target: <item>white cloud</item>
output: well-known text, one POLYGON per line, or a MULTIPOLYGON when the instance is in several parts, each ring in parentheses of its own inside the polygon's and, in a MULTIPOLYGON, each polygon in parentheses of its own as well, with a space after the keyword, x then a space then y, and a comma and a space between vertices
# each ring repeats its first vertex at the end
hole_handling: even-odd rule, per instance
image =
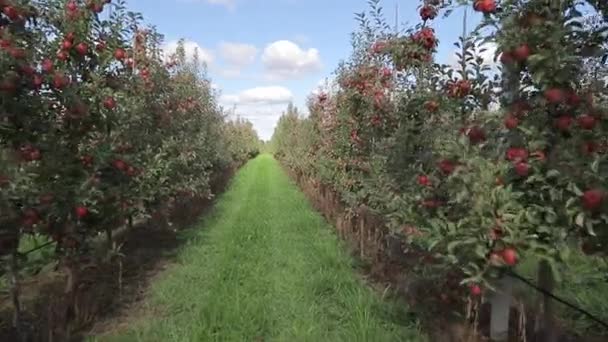
POLYGON ((269 140, 272 135, 277 122, 282 113, 285 109, 287 104, 293 100, 293 94, 289 89, 279 86, 271 86, 267 87, 257 87, 245 90, 237 94, 227 94, 220 97, 220 104, 227 108, 230 114, 229 117, 233 119, 239 116, 250 121, 262 139, 269 140))
POLYGON ((223 58, 230 64, 237 67, 241 67, 246 66, 252 64, 255 60, 258 50, 254 45, 241 43, 225 42, 221 42, 219 48, 220 53, 223 58))
POLYGON ((284 104, 290 102, 293 98, 292 92, 287 88, 279 86, 270 86, 266 87, 257 87, 245 90, 237 94, 229 94, 223 95, 220 99, 220 103, 227 105, 261 105, 284 104))
MULTIPOLYGON (((213 63, 216 58, 211 50, 205 49, 195 42, 188 40, 184 40, 184 49, 188 60, 192 60, 194 56, 196 51, 198 51, 199 60, 209 65, 213 63)), ((164 44, 163 49, 164 54, 165 58, 167 58, 176 51, 178 45, 178 41, 174 40, 164 44)))
POLYGON ((319 51, 313 48, 304 50, 294 43, 287 40, 280 40, 267 45, 262 56, 262 61, 267 72, 267 78, 272 79, 280 79, 297 78, 309 73, 319 71, 322 67, 319 51))
POLYGON ((238 78, 241 76, 241 70, 238 68, 223 68, 225 69, 218 70, 218 72, 222 77, 231 79, 238 78))
POLYGON ((237 107, 232 115, 228 116, 232 119, 234 119, 238 116, 251 122, 258 135, 261 139, 268 140, 271 138, 279 118, 286 108, 286 105, 282 104, 274 104, 276 105, 264 106, 252 106, 250 105, 237 107))

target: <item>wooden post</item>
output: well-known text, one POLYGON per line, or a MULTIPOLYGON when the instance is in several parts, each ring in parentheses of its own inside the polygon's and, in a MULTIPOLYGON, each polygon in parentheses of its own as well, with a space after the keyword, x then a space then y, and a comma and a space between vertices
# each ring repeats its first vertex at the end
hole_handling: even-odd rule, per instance
POLYGON ((489 301, 491 306, 490 337, 492 341, 500 342, 508 340, 509 332, 509 317, 512 298, 512 291, 514 279, 505 275, 496 281, 495 285, 496 290, 489 295, 489 301))

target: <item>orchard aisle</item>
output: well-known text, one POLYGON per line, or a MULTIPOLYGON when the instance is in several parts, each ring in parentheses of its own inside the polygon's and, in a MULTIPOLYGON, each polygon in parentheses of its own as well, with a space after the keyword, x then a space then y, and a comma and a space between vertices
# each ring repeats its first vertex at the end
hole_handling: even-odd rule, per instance
POLYGON ((262 155, 247 164, 237 175, 229 190, 221 197, 211 217, 202 223, 190 245, 183 250, 176 265, 154 283, 142 315, 116 336, 104 336, 100 341, 330 341, 422 341, 414 324, 407 320, 408 315, 403 306, 382 301, 379 296, 360 281, 352 267, 353 262, 320 215, 313 211, 303 195, 289 180, 275 160, 270 155, 262 155))

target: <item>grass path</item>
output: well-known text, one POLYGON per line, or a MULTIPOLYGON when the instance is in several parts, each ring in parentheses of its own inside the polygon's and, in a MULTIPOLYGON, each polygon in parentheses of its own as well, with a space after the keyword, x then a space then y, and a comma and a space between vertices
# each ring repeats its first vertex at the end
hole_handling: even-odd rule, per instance
POLYGON ((177 264, 154 283, 142 317, 119 335, 99 337, 97 341, 143 341, 147 342, 214 341, 380 341, 422 341, 415 324, 409 319, 405 306, 384 301, 360 280, 353 268, 353 261, 320 215, 313 211, 302 193, 292 184, 274 159, 268 155, 263 155, 250 162, 237 174, 230 188, 219 200, 213 213, 190 238, 191 242, 180 253, 177 264))

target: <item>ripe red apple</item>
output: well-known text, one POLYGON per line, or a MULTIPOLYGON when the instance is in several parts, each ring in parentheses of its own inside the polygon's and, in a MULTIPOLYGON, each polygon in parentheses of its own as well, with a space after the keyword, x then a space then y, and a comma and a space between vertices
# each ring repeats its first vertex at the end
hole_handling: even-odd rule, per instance
POLYGON ((527 44, 523 44, 519 46, 513 51, 513 55, 516 60, 520 62, 523 62, 527 60, 531 53, 530 47, 527 44))
POLYGON ((8 5, 3 8, 3 12, 10 20, 14 21, 18 19, 19 17, 19 13, 17 9, 15 7, 8 5))
POLYGON ((66 5, 66 9, 70 12, 75 12, 78 8, 78 6, 75 1, 69 1, 66 5))
POLYGON ((114 98, 110 96, 108 97, 106 97, 103 101, 103 105, 106 109, 111 110, 115 108, 116 106, 116 102, 114 98))
POLYGON ((79 55, 84 56, 88 53, 88 46, 86 43, 82 42, 78 44, 75 49, 79 55))
POLYGON ((393 73, 392 70, 386 67, 383 67, 381 70, 382 77, 387 78, 391 77, 393 73))
POLYGON ((22 65, 18 67, 21 73, 27 76, 31 76, 34 75, 35 71, 34 67, 33 67, 29 65, 22 65))
POLYGON ((513 266, 517 264, 518 259, 517 252, 512 248, 507 248, 502 251, 502 257, 505 264, 509 266, 513 266))
POLYGON ((65 39, 61 44, 61 48, 64 50, 70 50, 73 45, 72 41, 65 39))
POLYGON ((524 177, 528 176, 529 172, 529 164, 528 164, 525 162, 518 162, 515 166, 515 170, 518 175, 522 177, 524 177))
POLYGON ((570 91, 567 96, 567 98, 566 100, 568 105, 575 107, 579 105, 582 101, 581 97, 575 92, 574 91, 570 91))
POLYGON ((507 149, 506 154, 506 156, 507 160, 515 162, 522 161, 526 161, 529 155, 528 151, 526 149, 522 148, 510 147, 512 148, 507 149))
POLYGON ((20 48, 10 48, 9 50, 9 54, 15 59, 22 59, 25 57, 26 53, 24 49, 20 48))
POLYGON ((75 212, 78 219, 82 219, 89 215, 89 209, 85 206, 80 205, 75 208, 75 212))
POLYGON ((591 130, 596 126, 597 120, 595 116, 585 114, 578 117, 577 120, 578 125, 583 129, 587 130, 591 130))
POLYGON ((545 99, 551 104, 559 104, 563 102, 565 98, 565 93, 562 89, 556 88, 550 88, 545 91, 544 94, 545 99))
POLYGON ((598 145, 595 141, 585 141, 581 146, 581 152, 585 155, 590 155, 594 153, 598 150, 599 146, 598 145))
POLYGON ((502 64, 509 64, 513 63, 514 59, 513 54, 509 52, 505 51, 501 53, 500 60, 502 64))
POLYGON ((486 140, 486 136, 485 132, 481 127, 477 126, 473 126, 468 129, 468 130, 466 134, 469 139, 470 143, 474 145, 478 144, 486 140))
POLYGON ((453 173, 456 167, 455 163, 453 161, 445 159, 444 159, 439 162, 439 167, 442 172, 446 175, 453 173))
POLYGON ((504 124, 506 128, 511 130, 517 128, 517 127, 519 124, 519 119, 516 117, 512 115, 509 115, 505 118, 504 123, 504 124))
POLYGON ((52 83, 54 88, 58 89, 62 89, 63 88, 68 84, 68 80, 65 75, 58 73, 56 73, 53 77, 52 83))
POLYGON ((419 175, 417 179, 419 184, 423 186, 431 186, 431 182, 428 176, 426 175, 419 175))
POLYGON ((62 61, 66 61, 69 57, 69 55, 64 51, 59 51, 57 54, 57 58, 62 61))
POLYGON ((471 295, 476 297, 481 295, 482 294, 482 290, 480 286, 476 284, 474 284, 470 286, 470 291, 471 295))
POLYGON ((114 55, 115 59, 120 60, 122 60, 126 58, 126 53, 124 49, 118 48, 117 48, 114 53, 114 55))
POLYGON ((473 5, 474 9, 475 10, 481 12, 485 14, 490 14, 496 11, 496 1, 494 0, 476 0, 473 5))
POLYGON ((557 118, 555 123, 558 130, 562 132, 568 132, 573 123, 574 120, 573 120, 572 116, 567 115, 563 115, 557 118))
POLYGON ((585 209, 590 211, 594 211, 598 210, 601 206, 605 198, 605 194, 602 190, 598 189, 591 189, 584 192, 582 196, 582 204, 585 209))
POLYGON ((112 164, 115 168, 121 171, 125 171, 128 167, 128 164, 124 161, 120 159, 117 159, 113 161, 112 164))
POLYGON ((420 13, 421 19, 425 21, 434 19, 436 17, 437 13, 436 9, 432 6, 428 5, 424 5, 420 10, 420 13))
POLYGON ((42 71, 46 73, 48 73, 52 72, 54 68, 54 64, 52 60, 48 59, 44 59, 41 65, 42 71))

